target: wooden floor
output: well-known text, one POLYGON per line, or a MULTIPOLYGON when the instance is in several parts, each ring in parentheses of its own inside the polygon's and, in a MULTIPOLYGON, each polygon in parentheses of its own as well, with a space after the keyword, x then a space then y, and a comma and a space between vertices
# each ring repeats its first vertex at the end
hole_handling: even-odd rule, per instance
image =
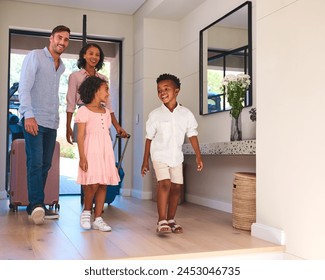
POLYGON ((60 220, 47 221, 41 226, 34 225, 29 219, 24 207, 18 208, 18 212, 13 212, 9 209, 8 200, 0 200, 0 259, 5 260, 11 259, 18 260, 79 260, 130 259, 169 259, 178 258, 185 259, 189 256, 195 256, 199 254, 208 256, 263 252, 283 252, 283 247, 252 237, 248 231, 237 230, 232 227, 232 218, 231 214, 188 203, 181 204, 178 209, 177 220, 184 228, 184 234, 171 234, 161 237, 156 234, 155 227, 157 217, 156 204, 152 201, 126 197, 117 197, 111 205, 106 205, 104 210, 103 217, 113 229, 112 232, 101 232, 94 230, 82 230, 79 225, 79 219, 81 208, 79 196, 60 196, 60 220))

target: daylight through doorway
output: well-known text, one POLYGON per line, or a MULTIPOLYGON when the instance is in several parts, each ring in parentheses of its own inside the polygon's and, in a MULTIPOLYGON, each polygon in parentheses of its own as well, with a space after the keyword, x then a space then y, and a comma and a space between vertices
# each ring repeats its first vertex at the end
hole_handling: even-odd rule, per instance
MULTIPOLYGON (((68 85, 68 78, 71 73, 78 70, 77 65, 77 60, 79 56, 79 52, 83 44, 83 40, 82 36, 71 36, 69 46, 66 51, 61 57, 66 67, 65 71, 61 78, 59 91, 60 105, 60 124, 57 139, 60 143, 60 195, 75 194, 80 194, 80 186, 76 184, 76 177, 79 163, 77 145, 71 145, 66 140, 66 96, 68 85)), ((121 93, 121 72, 122 41, 102 38, 98 38, 93 36, 87 36, 87 43, 94 42, 102 48, 105 55, 105 65, 100 72, 108 77, 112 102, 112 106, 119 123, 121 123, 121 102, 122 98, 121 93)), ((10 37, 9 44, 9 82, 8 89, 15 83, 19 82, 21 66, 24 58, 28 52, 34 49, 41 49, 48 45, 50 33, 29 31, 10 29, 9 32, 10 37)), ((18 91, 8 99, 8 125, 9 123, 9 116, 15 115, 19 118, 18 106, 19 108, 18 91)), ((9 155, 13 136, 12 131, 8 129, 7 141, 8 145, 7 162, 7 170, 6 187, 8 184, 10 160, 9 155)), ((120 147, 118 146, 115 157, 119 159, 120 147)))

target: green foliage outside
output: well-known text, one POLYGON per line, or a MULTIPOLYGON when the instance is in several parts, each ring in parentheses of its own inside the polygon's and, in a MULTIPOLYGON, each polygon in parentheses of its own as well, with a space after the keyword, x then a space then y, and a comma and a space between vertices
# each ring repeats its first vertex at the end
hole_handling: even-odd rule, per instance
POLYGON ((222 84, 223 75, 223 71, 217 70, 213 70, 209 69, 207 72, 208 90, 208 92, 213 92, 219 94, 217 93, 222 93, 220 89, 222 84))
MULTIPOLYGON (((68 88, 68 79, 71 73, 79 70, 77 66, 77 60, 78 56, 75 58, 62 58, 66 68, 64 73, 62 75, 60 81, 59 93, 60 107, 60 113, 65 112, 66 104, 66 95, 68 88)), ((10 83, 9 88, 14 82, 19 82, 20 76, 21 68, 25 55, 19 54, 13 54, 13 52, 10 56, 10 83)), ((107 77, 111 76, 109 72, 110 67, 109 66, 109 62, 105 62, 104 67, 99 72, 107 77)))
MULTIPOLYGON (((66 110, 66 95, 68 88, 68 79, 70 74, 75 71, 79 70, 76 63, 77 63, 78 55, 74 58, 62 58, 66 68, 60 79, 59 96, 60 105, 59 110, 60 114, 65 114, 66 110)), ((22 64, 25 57, 25 55, 19 54, 13 54, 13 52, 10 56, 10 82, 9 87, 13 85, 14 82, 19 82, 22 64)), ((60 142, 60 156, 68 158, 76 158, 75 150, 73 146, 69 144, 64 140, 60 142)), ((99 72, 109 78, 110 76, 110 67, 109 62, 105 62, 105 64, 99 72)))
POLYGON ((71 158, 76 158, 76 156, 74 152, 73 145, 72 147, 69 143, 69 147, 68 145, 60 145, 60 157, 71 158))

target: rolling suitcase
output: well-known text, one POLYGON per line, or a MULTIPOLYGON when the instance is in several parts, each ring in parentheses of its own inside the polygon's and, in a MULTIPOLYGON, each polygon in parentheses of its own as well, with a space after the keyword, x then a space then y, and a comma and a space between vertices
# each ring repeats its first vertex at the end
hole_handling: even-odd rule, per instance
MULTIPOLYGON (((8 192, 10 201, 9 207, 14 211, 18 211, 18 206, 27 206, 29 203, 28 199, 27 182, 26 162, 25 143, 25 139, 17 139, 12 142, 10 154, 10 179, 9 188, 8 192)), ((49 171, 45 188, 45 205, 49 205, 51 207, 55 206, 55 210, 59 210, 59 191, 60 173, 59 169, 60 157, 60 146, 59 142, 56 142, 55 148, 52 160, 52 165, 49 171)))
MULTIPOLYGON (((120 180, 118 185, 108 185, 106 194, 105 203, 110 204, 114 201, 115 198, 120 192, 121 185, 125 174, 123 169, 121 165, 123 160, 126 149, 131 135, 128 135, 125 142, 124 148, 122 152, 121 156, 118 162, 116 162, 116 166, 119 174, 120 180)), ((118 134, 117 133, 113 146, 113 150, 114 150, 118 139, 122 139, 122 137, 118 134)), ((82 206, 84 202, 84 193, 82 187, 81 189, 81 202, 82 206)))
MULTIPOLYGON (((125 142, 124 148, 122 152, 121 156, 118 162, 116 162, 116 167, 117 167, 120 179, 119 184, 117 185, 108 185, 107 188, 105 203, 110 204, 113 202, 116 196, 116 195, 120 194, 120 190, 124 177, 125 174, 123 169, 121 165, 122 165, 122 163, 127 146, 131 135, 128 135, 125 142)), ((113 145, 113 149, 115 148, 117 141, 117 140, 122 137, 118 134, 117 134, 113 145)))

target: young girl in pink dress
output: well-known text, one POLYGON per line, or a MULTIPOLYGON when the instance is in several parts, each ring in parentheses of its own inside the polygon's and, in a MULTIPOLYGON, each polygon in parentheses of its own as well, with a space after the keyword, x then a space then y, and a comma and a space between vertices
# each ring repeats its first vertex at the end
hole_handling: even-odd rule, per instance
POLYGON ((89 76, 80 86, 79 90, 81 100, 85 105, 79 108, 75 117, 75 121, 78 125, 78 132, 77 141, 79 153, 79 168, 78 172, 77 183, 84 185, 84 208, 80 220, 81 227, 85 229, 93 228, 102 231, 111 231, 111 227, 103 220, 101 216, 105 201, 107 185, 117 185, 120 179, 115 164, 114 154, 109 129, 111 125, 111 115, 108 109, 103 106, 106 102, 109 96, 109 89, 106 81, 96 76, 89 76), (95 198, 94 219, 91 223, 91 212, 95 198))

